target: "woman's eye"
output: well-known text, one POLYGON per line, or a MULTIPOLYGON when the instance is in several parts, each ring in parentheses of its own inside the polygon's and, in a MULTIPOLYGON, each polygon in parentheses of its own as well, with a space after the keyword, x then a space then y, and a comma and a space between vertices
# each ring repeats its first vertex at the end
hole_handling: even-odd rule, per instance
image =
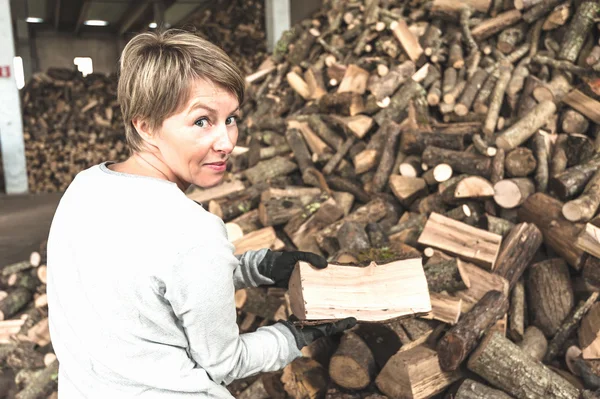
POLYGON ((237 117, 235 116, 231 116, 227 118, 226 123, 227 125, 231 125, 235 123, 237 121, 237 117))
POLYGON ((199 118, 195 123, 195 125, 203 128, 208 126, 208 119, 206 118, 199 118))

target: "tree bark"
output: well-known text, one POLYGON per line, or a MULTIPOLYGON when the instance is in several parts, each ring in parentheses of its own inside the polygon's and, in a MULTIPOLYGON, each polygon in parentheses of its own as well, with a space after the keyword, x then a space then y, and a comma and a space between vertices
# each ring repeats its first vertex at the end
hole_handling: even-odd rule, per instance
POLYGON ((445 149, 433 146, 428 146, 424 151, 422 155, 422 160, 431 167, 443 163, 449 164, 452 168, 454 170, 461 173, 472 174, 484 177, 485 178, 489 178, 491 170, 491 159, 487 157, 477 154, 473 154, 445 149))
POLYGON ((574 296, 567 265, 561 258, 554 258, 531 265, 527 282, 528 302, 532 324, 538 327, 547 337, 552 337, 556 332, 565 318, 574 306, 574 296))
POLYGON ((441 368, 445 371, 451 371, 456 370, 476 346, 478 341, 485 332, 499 319, 508 311, 508 301, 505 295, 498 291, 488 291, 475 305, 455 326, 450 329, 438 343, 436 349, 438 353, 441 368))
POLYGON ((348 389, 360 390, 366 388, 371 382, 375 375, 375 363, 373 355, 371 351, 367 345, 359 336, 352 332, 345 332, 342 337, 338 349, 332 357, 329 366, 329 374, 332 380, 341 387, 348 389))
POLYGON ((552 248, 558 255, 566 260, 575 270, 580 270, 582 264, 584 252, 576 246, 576 238, 579 234, 582 227, 564 219, 561 214, 562 203, 559 201, 543 193, 537 193, 530 196, 518 210, 519 219, 524 221, 533 223, 539 228, 543 235, 545 244, 552 248))
POLYGON ((579 390, 570 383, 548 368, 525 353, 512 342, 495 331, 485 337, 477 349, 471 356, 467 364, 468 368, 485 379, 492 384, 504 390, 519 399, 538 398, 575 399, 579 398, 579 390))

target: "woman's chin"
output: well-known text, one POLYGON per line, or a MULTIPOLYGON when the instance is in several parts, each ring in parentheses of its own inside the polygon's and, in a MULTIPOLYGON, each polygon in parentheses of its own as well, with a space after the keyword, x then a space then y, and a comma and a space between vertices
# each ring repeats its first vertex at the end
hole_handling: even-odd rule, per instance
POLYGON ((224 174, 217 174, 219 175, 205 176, 197 179, 192 183, 195 185, 202 188, 209 188, 217 185, 222 182, 223 178, 224 178, 224 174))

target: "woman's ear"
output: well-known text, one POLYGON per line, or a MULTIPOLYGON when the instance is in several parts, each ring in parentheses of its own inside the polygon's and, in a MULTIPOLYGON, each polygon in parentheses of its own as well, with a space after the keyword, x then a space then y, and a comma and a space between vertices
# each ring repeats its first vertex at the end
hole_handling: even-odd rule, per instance
POLYGON ((155 143, 155 139, 150 128, 150 126, 146 120, 136 117, 131 121, 134 127, 140 136, 146 143, 154 145, 155 143))

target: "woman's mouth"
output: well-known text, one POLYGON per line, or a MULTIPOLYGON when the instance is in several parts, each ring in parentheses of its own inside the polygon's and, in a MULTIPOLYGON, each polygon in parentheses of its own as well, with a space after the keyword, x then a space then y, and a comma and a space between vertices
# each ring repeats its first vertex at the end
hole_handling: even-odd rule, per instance
POLYGON ((215 171, 225 171, 226 167, 226 162, 222 161, 218 161, 220 162, 207 163, 203 165, 215 171))

